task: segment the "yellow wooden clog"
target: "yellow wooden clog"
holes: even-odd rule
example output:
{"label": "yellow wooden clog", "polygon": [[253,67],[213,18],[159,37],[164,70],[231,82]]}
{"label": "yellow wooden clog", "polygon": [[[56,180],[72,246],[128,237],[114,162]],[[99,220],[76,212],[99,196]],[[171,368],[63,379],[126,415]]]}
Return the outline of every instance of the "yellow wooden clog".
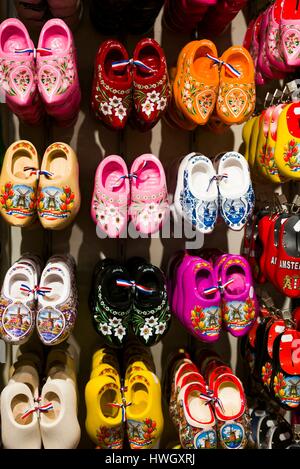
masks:
{"label": "yellow wooden clog", "polygon": [[277,141],[275,149],[275,161],[281,174],[291,179],[298,180],[300,179],[300,128],[299,124],[300,114],[300,103],[293,103],[284,107],[279,117],[277,128]]}
{"label": "yellow wooden clog", "polygon": [[63,229],[71,223],[79,211],[80,205],[79,172],[79,168],[76,154],[68,144],[58,142],[51,145],[47,148],[43,158],[41,169],[38,192],[37,209],[40,221],[44,228],[49,229],[58,230]]}
{"label": "yellow wooden clog", "polygon": [[85,421],[86,430],[90,438],[96,445],[102,449],[121,449],[123,446],[123,435],[122,406],[122,397],[119,384],[110,376],[103,375],[95,377],[88,382],[85,389],[85,398],[87,411],[86,422]]}
{"label": "yellow wooden clog", "polygon": [[128,439],[131,449],[150,449],[156,444],[162,433],[164,423],[161,402],[161,388],[159,380],[154,373],[141,369],[137,371],[126,372],[125,381],[125,399],[127,403],[131,403],[126,409],[126,419]]}
{"label": "yellow wooden clog", "polygon": [[254,119],[250,141],[249,148],[249,152],[248,161],[250,169],[252,176],[254,176],[254,168],[257,151],[257,145],[260,126],[260,120],[261,116],[256,116]]}
{"label": "yellow wooden clog", "polygon": [[271,119],[266,145],[266,153],[265,157],[266,161],[265,169],[269,179],[274,184],[280,184],[289,180],[287,178],[280,174],[279,170],[274,158],[277,141],[277,133],[278,119],[286,104],[279,104],[274,108]]}
{"label": "yellow wooden clog", "polygon": [[10,145],[5,154],[1,172],[0,183],[1,191],[0,198],[1,214],[5,221],[11,225],[22,227],[27,227],[35,220],[36,210],[36,205],[37,185],[39,170],[39,161],[36,149],[31,143],[25,140],[21,140]]}
{"label": "yellow wooden clog", "polygon": [[257,144],[256,153],[255,166],[257,174],[259,178],[262,182],[271,182],[268,177],[267,171],[266,167],[268,166],[268,161],[269,155],[267,151],[267,139],[271,122],[273,111],[275,107],[273,106],[263,111],[261,116],[260,125]]}
{"label": "yellow wooden clog", "polygon": [[249,160],[250,146],[251,135],[253,130],[253,126],[255,122],[255,117],[253,117],[250,119],[244,124],[242,134],[243,141],[245,146],[244,155],[245,158],[248,162]]}

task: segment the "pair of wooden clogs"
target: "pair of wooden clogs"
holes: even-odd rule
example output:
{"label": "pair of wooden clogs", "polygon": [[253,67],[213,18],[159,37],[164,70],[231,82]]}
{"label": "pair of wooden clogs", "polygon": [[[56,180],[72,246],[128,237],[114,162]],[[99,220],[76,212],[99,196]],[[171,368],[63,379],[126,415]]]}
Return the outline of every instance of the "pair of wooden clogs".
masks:
{"label": "pair of wooden clogs", "polygon": [[198,125],[203,125],[207,124],[214,111],[217,116],[226,126],[244,123],[254,111],[255,103],[254,67],[251,55],[241,46],[231,46],[219,59],[216,47],[210,40],[201,40],[188,43],[179,54],[176,73],[173,84],[173,102],[180,111],[182,123],[188,130],[192,130]]}
{"label": "pair of wooden clogs", "polygon": [[14,143],[8,148],[4,158],[0,179],[0,212],[3,218],[11,225],[22,227],[27,227],[33,223],[37,214],[43,227],[47,229],[63,229],[73,220],[80,208],[79,169],[76,155],[70,146],[64,143],[54,143],[46,149],[41,166],[36,148],[28,141],[22,140]]}
{"label": "pair of wooden clogs", "polygon": [[300,103],[282,103],[270,107],[262,111],[261,115],[255,116],[246,123],[243,130],[243,138],[245,145],[245,157],[248,161],[251,172],[256,182],[261,183],[269,182],[275,184],[279,184],[291,180],[300,180],[300,134],[299,127]]}

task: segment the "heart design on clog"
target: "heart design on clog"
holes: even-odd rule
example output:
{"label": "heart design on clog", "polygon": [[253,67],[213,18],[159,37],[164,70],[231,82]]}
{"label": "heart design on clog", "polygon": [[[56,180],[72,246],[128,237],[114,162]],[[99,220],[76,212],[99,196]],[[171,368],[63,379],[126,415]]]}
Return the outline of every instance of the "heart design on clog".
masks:
{"label": "heart design on clog", "polygon": [[51,344],[57,340],[65,331],[66,324],[64,315],[57,309],[52,307],[45,307],[38,312],[37,317],[36,323],[38,332],[41,337],[46,344]]}
{"label": "heart design on clog", "polygon": [[15,302],[7,307],[2,317],[2,326],[7,335],[11,337],[14,340],[19,340],[23,338],[28,332],[32,326],[32,314],[29,308],[20,302]]}
{"label": "heart design on clog", "polygon": [[216,99],[216,95],[214,91],[212,90],[205,90],[201,92],[196,96],[196,101],[197,109],[203,119],[207,119],[208,115],[213,109]]}
{"label": "heart design on clog", "polygon": [[46,94],[50,97],[51,97],[57,93],[60,87],[60,75],[58,71],[53,67],[48,65],[42,66],[39,72],[39,85]]}
{"label": "heart design on clog", "polygon": [[298,30],[296,29],[289,29],[288,33],[284,35],[284,44],[287,51],[290,56],[292,57],[298,53],[299,52],[300,40],[300,35]]}
{"label": "heart design on clog", "polygon": [[33,75],[31,70],[28,66],[24,65],[19,65],[11,71],[10,76],[11,87],[14,92],[18,95],[24,97],[30,93],[32,89],[33,81]]}
{"label": "heart design on clog", "polygon": [[247,95],[244,91],[239,88],[234,88],[228,92],[225,97],[225,102],[229,111],[232,113],[235,118],[239,117],[243,112],[246,108],[248,104],[248,99]]}

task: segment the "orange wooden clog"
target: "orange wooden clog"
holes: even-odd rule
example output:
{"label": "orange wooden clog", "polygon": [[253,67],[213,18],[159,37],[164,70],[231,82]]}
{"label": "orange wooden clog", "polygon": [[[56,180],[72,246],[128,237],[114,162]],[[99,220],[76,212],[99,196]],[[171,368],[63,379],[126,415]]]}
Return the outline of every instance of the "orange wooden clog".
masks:
{"label": "orange wooden clog", "polygon": [[[216,107],[218,116],[227,124],[240,124],[246,121],[253,112],[255,107],[256,95],[254,78],[255,74],[253,61],[249,53],[245,48],[238,46],[232,46],[225,52],[220,59],[222,65],[220,73],[220,85],[218,99]],[[232,68],[238,72],[238,76],[232,72]]]}
{"label": "orange wooden clog", "polygon": [[177,97],[179,94],[179,87],[181,82],[184,69],[184,63],[186,59],[187,54],[190,48],[194,46],[198,41],[191,41],[182,49],[178,57],[177,62],[176,72],[174,80],[172,79],[173,83],[172,88],[173,94],[175,101],[177,107],[179,108],[179,103],[177,99]]}
{"label": "orange wooden clog", "polygon": [[177,72],[177,68],[173,67],[169,69],[169,77],[173,92],[165,117],[170,126],[181,129],[190,131],[194,130],[197,126],[196,124],[185,117],[180,108],[176,105],[174,89],[175,83],[175,79]]}
{"label": "orange wooden clog", "polygon": [[211,58],[217,58],[217,50],[215,45],[209,40],[203,40],[199,41],[195,41],[187,50],[185,59],[182,64],[182,73],[180,82],[177,82],[178,90],[175,90],[177,103],[186,117],[190,120],[199,125],[205,125],[208,121],[214,109],[217,97],[219,84],[219,72],[217,63]]}

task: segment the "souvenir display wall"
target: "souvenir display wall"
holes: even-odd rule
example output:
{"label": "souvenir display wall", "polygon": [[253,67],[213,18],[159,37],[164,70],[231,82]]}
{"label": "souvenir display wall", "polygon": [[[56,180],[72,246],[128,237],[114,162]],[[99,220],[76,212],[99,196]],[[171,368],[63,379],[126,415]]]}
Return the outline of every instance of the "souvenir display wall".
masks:
{"label": "souvenir display wall", "polygon": [[[4,449],[60,449],[93,448],[101,450],[182,449],[299,449],[300,367],[300,305],[300,197],[294,182],[300,178],[300,96],[296,70],[300,65],[300,3],[296,0],[253,2],[245,0],[122,0],[63,0],[15,0],[15,8],[4,8],[0,29],[0,87],[4,97],[2,107],[4,154],[0,178],[2,281],[0,300],[0,335],[11,358],[1,390],[1,441]],[[190,245],[187,231],[198,241]]]}

